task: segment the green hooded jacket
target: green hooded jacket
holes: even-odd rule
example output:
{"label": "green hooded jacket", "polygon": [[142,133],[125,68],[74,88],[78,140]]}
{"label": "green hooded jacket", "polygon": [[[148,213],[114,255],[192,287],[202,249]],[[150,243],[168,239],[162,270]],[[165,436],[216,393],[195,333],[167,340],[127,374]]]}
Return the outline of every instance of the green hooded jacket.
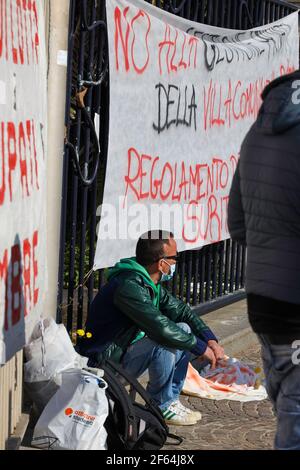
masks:
{"label": "green hooded jacket", "polygon": [[[115,307],[128,317],[130,326],[120,332],[106,351],[101,354],[101,360],[108,358],[119,362],[122,355],[133,342],[145,335],[158,344],[167,348],[190,351],[197,347],[197,337],[204,341],[215,338],[211,331],[206,325],[191,309],[187,304],[175,298],[160,284],[155,285],[146,269],[138,263],[135,258],[123,259],[108,271],[108,283],[117,278],[117,286],[113,295],[113,303]],[[177,323],[187,323],[192,331],[191,335],[179,327]]]}

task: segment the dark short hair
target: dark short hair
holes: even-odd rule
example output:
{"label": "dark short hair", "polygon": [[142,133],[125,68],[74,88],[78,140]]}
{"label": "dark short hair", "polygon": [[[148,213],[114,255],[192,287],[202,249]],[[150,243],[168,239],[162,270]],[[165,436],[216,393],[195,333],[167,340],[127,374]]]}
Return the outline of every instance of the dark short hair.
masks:
{"label": "dark short hair", "polygon": [[148,266],[152,264],[164,256],[164,244],[169,244],[169,240],[175,238],[172,232],[165,231],[161,230],[153,230],[147,232],[140,237],[137,243],[136,250],[136,261],[143,266]]}

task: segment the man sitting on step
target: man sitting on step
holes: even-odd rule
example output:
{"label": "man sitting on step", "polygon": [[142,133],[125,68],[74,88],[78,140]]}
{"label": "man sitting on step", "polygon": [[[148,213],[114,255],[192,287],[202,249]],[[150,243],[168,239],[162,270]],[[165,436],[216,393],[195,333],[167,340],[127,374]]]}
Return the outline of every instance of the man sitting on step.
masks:
{"label": "man sitting on step", "polygon": [[148,369],[149,375],[148,392],[161,409],[167,423],[173,425],[193,425],[201,418],[201,414],[184,407],[178,399],[184,384],[191,353],[209,361],[214,368],[216,362],[224,356],[224,352],[213,333],[207,326],[191,309],[188,305],[172,296],[160,283],[172,279],[178,258],[177,245],[172,233],[159,230],[146,233],[138,240],[135,258],[123,259],[110,270],[107,283],[96,296],[91,305],[85,329],[93,334],[90,339],[83,339],[80,344],[80,354],[88,356],[94,365],[108,359],[121,363],[122,367],[135,378],[139,377]]}

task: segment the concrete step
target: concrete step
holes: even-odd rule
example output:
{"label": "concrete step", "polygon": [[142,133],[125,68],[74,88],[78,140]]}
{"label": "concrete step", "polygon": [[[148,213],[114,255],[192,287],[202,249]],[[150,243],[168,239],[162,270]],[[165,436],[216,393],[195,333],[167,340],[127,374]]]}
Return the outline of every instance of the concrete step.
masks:
{"label": "concrete step", "polygon": [[26,431],[27,430],[30,417],[28,411],[27,411],[22,414],[18,424],[13,435],[7,440],[6,449],[7,450],[22,450],[22,446],[21,445],[25,435]]}
{"label": "concrete step", "polygon": [[257,337],[252,330],[248,320],[247,309],[247,304],[246,299],[210,313],[201,318],[205,321],[205,322],[213,331],[220,341],[220,343],[224,348],[227,355],[232,357],[249,348],[258,343]]}

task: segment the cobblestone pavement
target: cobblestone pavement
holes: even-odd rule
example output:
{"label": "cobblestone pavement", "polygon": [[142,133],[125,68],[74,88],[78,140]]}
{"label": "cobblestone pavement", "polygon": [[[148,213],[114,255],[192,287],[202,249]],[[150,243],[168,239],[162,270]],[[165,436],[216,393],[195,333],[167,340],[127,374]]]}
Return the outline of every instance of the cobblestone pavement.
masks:
{"label": "cobblestone pavement", "polygon": [[[201,411],[202,415],[202,420],[194,426],[170,426],[170,432],[185,438],[180,447],[166,446],[164,450],[241,450],[272,449],[274,438],[276,421],[273,413],[272,406],[269,400],[243,403],[226,400],[218,401],[182,396],[181,401],[186,405],[193,409]],[[240,359],[252,366],[261,365],[260,352],[258,345],[237,356]]]}

